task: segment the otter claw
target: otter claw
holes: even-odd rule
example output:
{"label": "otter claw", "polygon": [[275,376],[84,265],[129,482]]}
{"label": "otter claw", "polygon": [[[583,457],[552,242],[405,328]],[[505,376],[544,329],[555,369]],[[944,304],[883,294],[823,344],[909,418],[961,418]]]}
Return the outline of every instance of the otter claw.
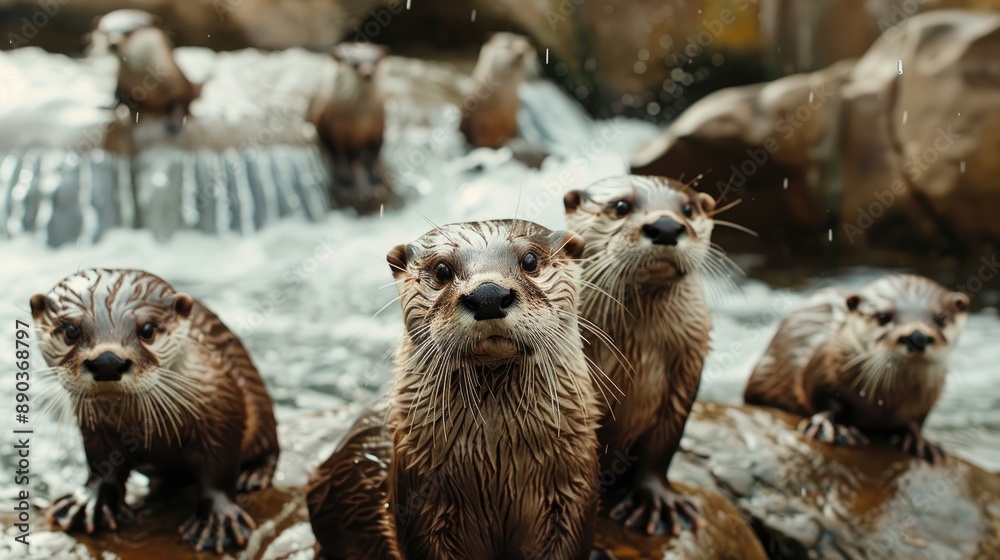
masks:
{"label": "otter claw", "polygon": [[272,455],[267,458],[264,463],[252,468],[248,468],[241,473],[237,482],[237,493],[249,493],[261,491],[270,487],[276,467],[277,460],[277,456]]}
{"label": "otter claw", "polygon": [[697,505],[661,483],[656,483],[654,487],[641,487],[634,489],[610,510],[609,515],[613,520],[620,522],[627,527],[651,535],[669,533],[676,537],[685,529],[696,532],[704,526],[704,520]]}
{"label": "otter claw", "polygon": [[802,423],[799,428],[805,438],[828,444],[852,447],[868,445],[869,440],[857,427],[834,423],[829,416],[823,413],[818,413]]}
{"label": "otter claw", "polygon": [[944,460],[946,454],[942,448],[926,440],[919,431],[911,430],[904,434],[895,436],[889,442],[899,449],[915,457],[923,459],[933,464]]}
{"label": "otter claw", "polygon": [[54,500],[47,513],[47,520],[65,531],[84,530],[87,534],[92,534],[101,529],[117,530],[119,518],[129,511],[127,507],[120,503],[108,504],[110,491],[85,487],[75,494],[67,494]]}
{"label": "otter claw", "polygon": [[223,500],[217,499],[207,514],[203,516],[192,516],[179,529],[191,547],[197,552],[213,551],[217,554],[223,554],[225,551],[244,547],[256,526],[251,517],[237,505],[227,499]]}

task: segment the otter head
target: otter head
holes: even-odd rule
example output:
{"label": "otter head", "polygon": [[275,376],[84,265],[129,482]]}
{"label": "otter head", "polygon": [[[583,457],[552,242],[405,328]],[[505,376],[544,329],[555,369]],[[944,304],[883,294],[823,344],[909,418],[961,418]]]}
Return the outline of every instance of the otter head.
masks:
{"label": "otter head", "polygon": [[158,27],[160,23],[156,16],[146,11],[134,9],[121,9],[112,11],[97,19],[94,32],[92,36],[92,42],[95,49],[105,48],[113,52],[118,52],[119,47],[137,30],[152,27]]}
{"label": "otter head", "polygon": [[702,266],[712,254],[711,237],[713,226],[712,213],[716,204],[710,195],[696,192],[678,181],[656,177],[628,176],[602,180],[583,190],[570,191],[564,198],[568,227],[582,236],[587,245],[584,274],[586,279],[606,289],[628,283],[654,286],[672,282]]}
{"label": "otter head", "polygon": [[362,42],[345,42],[334,46],[330,51],[331,57],[342,65],[351,69],[363,82],[372,82],[378,69],[388,52],[388,48],[382,45],[378,45]]}
{"label": "otter head", "polygon": [[480,58],[475,72],[480,75],[488,75],[499,81],[503,81],[514,75],[520,76],[524,70],[534,70],[530,67],[536,59],[536,52],[529,39],[521,35],[508,32],[497,32],[489,36],[481,51]]}
{"label": "otter head", "polygon": [[888,276],[872,283],[847,298],[848,317],[845,325],[847,342],[857,354],[859,361],[882,370],[891,370],[902,364],[934,363],[943,360],[953,347],[966,321],[969,299],[965,294],[949,291],[929,279],[911,275]]}
{"label": "otter head", "polygon": [[178,376],[173,370],[178,370],[187,346],[188,318],[194,303],[190,296],[177,292],[163,280],[145,272],[129,270],[94,270],[80,271],[64,279],[47,294],[37,294],[30,299],[31,312],[40,335],[40,347],[46,361],[76,403],[97,399],[118,399],[130,395],[142,395]]}
{"label": "otter head", "polygon": [[582,254],[583,242],[576,234],[549,230],[534,223],[516,220],[500,220],[449,225],[432,230],[413,243],[396,247],[386,256],[398,285],[407,336],[414,347],[407,367],[415,371],[445,373],[468,366],[495,369],[501,366],[554,358],[551,350],[563,344],[579,344],[576,317],[575,260]]}

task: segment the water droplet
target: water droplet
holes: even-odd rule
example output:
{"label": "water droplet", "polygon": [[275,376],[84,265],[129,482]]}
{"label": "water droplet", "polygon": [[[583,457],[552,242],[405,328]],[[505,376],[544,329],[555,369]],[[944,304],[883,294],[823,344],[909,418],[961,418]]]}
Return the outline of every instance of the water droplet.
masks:
{"label": "water droplet", "polygon": [[787,190],[789,182],[788,178],[786,176],[783,180],[783,189]]}
{"label": "water droplet", "polygon": [[960,162],[960,172],[964,174],[966,171],[966,165],[964,160],[963,160],[961,161]]}
{"label": "water droplet", "polygon": [[550,49],[546,48],[545,55],[545,63],[548,64],[549,60],[549,50]]}
{"label": "water droplet", "polygon": [[714,54],[711,59],[711,63],[716,66],[721,66],[725,61],[725,59],[723,55],[719,54]]}
{"label": "water droplet", "polygon": [[647,106],[647,113],[652,116],[657,115],[660,111],[660,105],[655,102],[650,102]]}
{"label": "water droplet", "polygon": [[474,8],[471,13],[471,21],[474,22],[475,22],[476,18],[476,11]]}
{"label": "water droplet", "polygon": [[833,231],[834,230],[830,229],[828,231],[828,239],[831,243],[832,242],[833,236]]}
{"label": "water droplet", "polygon": [[411,6],[411,0],[407,0],[406,5],[406,9],[409,10],[410,10]]}
{"label": "water droplet", "polygon": [[637,55],[639,60],[644,61],[648,60],[649,56],[649,51],[645,49],[642,49],[638,51],[638,55]]}
{"label": "water droplet", "polygon": [[866,396],[866,392],[865,390],[861,390],[859,393],[859,394],[861,397],[865,397]]}
{"label": "water droplet", "polygon": [[899,59],[898,62],[898,74],[901,75],[903,74],[903,64],[901,59]]}
{"label": "water droplet", "polygon": [[808,102],[811,103],[813,102],[814,98],[814,92],[810,91],[809,93]]}
{"label": "water droplet", "polygon": [[882,399],[879,399],[878,401],[878,405],[881,406],[883,406],[884,402]]}
{"label": "water droplet", "polygon": [[638,61],[634,64],[633,68],[636,74],[643,74],[646,70],[646,65],[644,62]]}
{"label": "water droplet", "polygon": [[380,218],[384,217],[384,204],[380,204]]}
{"label": "water droplet", "polygon": [[669,48],[673,43],[672,37],[668,35],[662,35],[659,40],[660,46],[665,49]]}
{"label": "water droplet", "polygon": [[902,119],[902,123],[905,125],[907,123],[908,119],[908,111],[904,111],[903,114]]}

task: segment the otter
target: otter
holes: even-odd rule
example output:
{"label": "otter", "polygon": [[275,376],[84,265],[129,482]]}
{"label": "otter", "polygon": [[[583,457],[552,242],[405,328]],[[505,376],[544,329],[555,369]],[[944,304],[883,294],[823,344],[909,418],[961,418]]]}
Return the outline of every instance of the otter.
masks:
{"label": "otter", "polygon": [[518,135],[517,115],[520,105],[518,91],[524,80],[525,70],[536,58],[536,52],[527,38],[513,33],[501,32],[492,35],[483,46],[473,73],[473,88],[464,101],[460,129],[470,144],[475,147],[500,148]]}
{"label": "otter", "polygon": [[[699,387],[703,364],[709,349],[710,317],[703,292],[701,270],[716,270],[723,253],[711,246],[715,200],[677,181],[658,177],[627,176],[604,179],[584,189],[567,192],[564,200],[568,227],[586,241],[579,311],[583,324],[598,327],[587,335],[586,355],[625,395],[615,403],[610,398],[599,433],[604,470],[614,467],[626,471],[606,492],[609,516],[631,528],[654,534],[668,532],[678,536],[683,528],[699,529],[704,522],[697,504],[675,491],[665,476],[678,445]],[[628,467],[619,467],[624,456]]]}
{"label": "otter", "polygon": [[194,550],[220,552],[244,545],[254,527],[254,520],[235,503],[236,493],[262,490],[270,485],[279,451],[271,398],[249,355],[237,337],[206,307],[160,278],[144,271],[96,269],[82,271],[67,277],[46,294],[37,294],[30,299],[31,312],[40,334],[40,349],[60,384],[79,425],[90,472],[86,485],[78,492],[54,499],[47,518],[64,530],[85,530],[88,534],[104,528],[113,530],[131,514],[124,502],[126,480],[132,470],[171,482],[194,481],[201,490],[195,513],[180,529]]}
{"label": "otter", "polygon": [[324,89],[312,102],[309,112],[309,120],[315,127],[319,138],[333,160],[333,174],[337,184],[332,194],[335,201],[354,207],[363,213],[377,211],[389,196],[389,186],[383,171],[380,157],[385,125],[385,95],[380,84],[380,74],[388,49],[384,46],[367,43],[341,43],[332,48],[329,55],[336,61],[337,71],[332,85],[323,85]]}
{"label": "otter", "polygon": [[922,425],[943,391],[947,369],[946,361],[966,321],[969,299],[964,293],[948,291],[932,280],[911,274],[882,277],[850,295],[835,288],[821,290],[781,322],[777,333],[751,375],[744,396],[746,403],[775,407],[807,417],[800,427],[806,437],[826,443],[847,446],[868,445],[870,435],[885,438],[907,453],[934,463],[944,458],[944,451],[922,437]]}
{"label": "otter", "polygon": [[191,84],[174,59],[173,54],[174,45],[165,32],[158,27],[155,16],[139,10],[119,10],[108,14],[98,22],[94,48],[95,52],[104,45],[119,58],[116,94],[118,103],[127,105],[134,120],[146,114],[165,117],[167,131],[175,135],[180,131],[186,118],[190,113],[190,104],[201,95],[201,84]]}
{"label": "otter", "polygon": [[578,236],[517,219],[439,226],[411,244],[394,247],[387,257],[399,291],[405,333],[396,357],[397,377],[385,407],[360,419],[338,450],[314,475],[308,497],[313,528],[326,558],[489,559],[537,558],[568,559],[589,558],[596,519],[598,463],[596,391],[583,353],[576,312],[576,277],[583,244]]}

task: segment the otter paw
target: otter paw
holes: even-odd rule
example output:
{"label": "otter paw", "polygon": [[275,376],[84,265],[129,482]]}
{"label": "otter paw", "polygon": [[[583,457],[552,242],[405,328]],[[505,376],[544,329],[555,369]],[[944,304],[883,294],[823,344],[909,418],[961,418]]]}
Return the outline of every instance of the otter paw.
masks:
{"label": "otter paw", "polygon": [[241,472],[237,482],[237,493],[249,493],[261,491],[270,487],[277,463],[277,455],[271,455],[265,459],[263,463],[259,465],[247,468]]}
{"label": "otter paw", "polygon": [[801,423],[799,429],[805,438],[832,445],[837,445],[849,447],[856,447],[868,445],[870,441],[859,429],[853,426],[834,423],[828,415],[819,413]]}
{"label": "otter paw", "polygon": [[909,431],[903,434],[894,436],[890,439],[890,443],[899,449],[915,457],[923,459],[933,464],[944,460],[946,454],[942,448],[926,440],[919,431]]}
{"label": "otter paw", "polygon": [[623,523],[626,527],[651,535],[669,533],[676,537],[685,529],[696,532],[704,526],[704,519],[699,508],[695,503],[676,492],[664,482],[658,481],[640,485],[633,489],[609,511],[609,515],[613,520]]}
{"label": "otter paw", "polygon": [[89,535],[100,529],[117,530],[119,522],[130,517],[130,510],[118,500],[113,498],[111,491],[101,491],[102,485],[96,488],[84,487],[75,493],[62,496],[54,500],[47,513],[48,521],[58,526],[64,531],[85,530]]}
{"label": "otter paw", "polygon": [[206,514],[192,516],[180,527],[180,531],[189,544],[197,552],[213,551],[217,554],[222,554],[226,551],[244,547],[246,543],[256,526],[251,517],[237,505],[227,498],[215,497],[212,506]]}

